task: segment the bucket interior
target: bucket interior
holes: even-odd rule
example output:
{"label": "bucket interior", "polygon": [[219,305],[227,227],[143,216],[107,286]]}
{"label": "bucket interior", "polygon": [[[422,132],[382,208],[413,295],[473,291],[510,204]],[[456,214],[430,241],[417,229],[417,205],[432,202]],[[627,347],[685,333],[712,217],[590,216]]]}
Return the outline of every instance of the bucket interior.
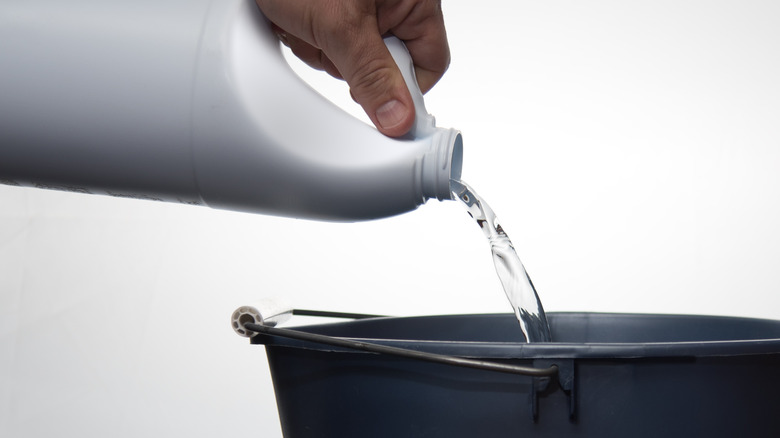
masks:
{"label": "bucket interior", "polygon": [[[771,339],[780,339],[780,321],[763,319],[700,315],[636,314],[572,312],[552,312],[547,315],[551,330],[553,343],[577,344],[582,343],[692,343],[730,341],[745,341]],[[392,318],[377,318],[299,327],[298,330],[331,336],[368,339],[495,343],[524,343],[525,339],[514,316],[510,314],[472,314]]]}

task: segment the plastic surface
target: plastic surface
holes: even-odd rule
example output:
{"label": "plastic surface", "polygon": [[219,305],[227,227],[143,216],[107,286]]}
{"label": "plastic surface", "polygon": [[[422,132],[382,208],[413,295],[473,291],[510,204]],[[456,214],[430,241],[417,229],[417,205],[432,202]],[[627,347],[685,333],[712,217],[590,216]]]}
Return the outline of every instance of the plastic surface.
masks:
{"label": "plastic surface", "polygon": [[263,335],[255,336],[251,342],[266,344],[284,434],[286,438],[335,436],[342,437],[519,437],[651,437],[730,436],[773,437],[780,433],[777,395],[780,388],[780,321],[703,316],[549,313],[553,344],[523,344],[513,315],[464,315],[408,318],[382,318],[300,328],[304,331],[353,338],[410,349],[536,366],[558,365],[560,374],[552,380],[504,374],[353,351]]}
{"label": "plastic surface", "polygon": [[280,299],[262,299],[250,305],[245,305],[238,308],[231,314],[231,326],[238,335],[245,337],[251,337],[257,334],[255,332],[247,331],[244,327],[245,324],[250,323],[273,326],[283,323],[293,316],[293,309],[290,304]]}
{"label": "plastic surface", "polygon": [[415,111],[415,122],[408,135],[411,138],[425,137],[431,135],[436,131],[435,122],[435,118],[427,112],[424,102],[424,98],[417,83],[415,69],[409,53],[404,44],[397,37],[386,37],[385,43],[399,68],[409,89],[414,103]]}
{"label": "plastic surface", "polygon": [[389,216],[412,210],[430,198],[449,199],[449,178],[460,176],[462,141],[457,130],[433,128],[409,139],[391,139],[344,112],[306,85],[285,62],[268,23],[252,0],[132,1],[89,1],[26,0],[0,2],[0,63],[3,67],[0,95],[0,183],[124,197],[166,201],[285,216],[327,220],[360,220]]}

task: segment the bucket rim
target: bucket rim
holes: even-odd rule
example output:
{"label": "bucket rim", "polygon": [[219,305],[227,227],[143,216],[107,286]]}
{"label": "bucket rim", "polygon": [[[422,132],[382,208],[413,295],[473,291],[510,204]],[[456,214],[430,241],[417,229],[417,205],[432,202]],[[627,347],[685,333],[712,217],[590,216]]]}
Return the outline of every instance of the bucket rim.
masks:
{"label": "bucket rim", "polygon": [[[620,342],[564,342],[534,343],[514,342],[406,339],[392,339],[375,337],[339,336],[340,338],[431,353],[471,358],[518,360],[527,359],[626,359],[706,357],[780,354],[780,337],[702,341]],[[780,327],[780,321],[767,319],[724,316],[677,314],[622,313],[592,312],[548,312],[552,326],[558,318],[613,318],[630,320],[655,319],[660,321],[684,319],[693,322],[763,323]],[[313,333],[337,327],[347,327],[379,321],[383,323],[402,323],[467,318],[507,318],[508,314],[454,314],[441,315],[394,317],[378,317],[352,321],[290,327],[290,329]],[[262,344],[270,348],[294,348],[339,353],[372,354],[349,349],[265,334],[252,337],[252,344]]]}

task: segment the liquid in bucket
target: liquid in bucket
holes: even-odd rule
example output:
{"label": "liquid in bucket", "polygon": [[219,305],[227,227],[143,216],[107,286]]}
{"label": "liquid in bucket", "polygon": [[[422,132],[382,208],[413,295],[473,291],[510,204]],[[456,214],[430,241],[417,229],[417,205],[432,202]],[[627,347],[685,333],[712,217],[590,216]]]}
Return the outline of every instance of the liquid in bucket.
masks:
{"label": "liquid in bucket", "polygon": [[489,241],[496,271],[524,334],[528,342],[551,342],[549,325],[541,302],[535,289],[511,241],[498,222],[495,214],[488,204],[467,185],[461,181],[451,180],[450,185],[453,196],[459,200],[466,208],[470,216],[475,219]]}

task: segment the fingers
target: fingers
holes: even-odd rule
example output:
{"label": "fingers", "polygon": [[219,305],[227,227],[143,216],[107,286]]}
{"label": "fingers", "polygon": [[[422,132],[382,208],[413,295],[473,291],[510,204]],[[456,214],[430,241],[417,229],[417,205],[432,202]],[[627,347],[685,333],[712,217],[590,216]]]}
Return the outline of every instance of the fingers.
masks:
{"label": "fingers", "polygon": [[374,15],[363,16],[356,28],[337,34],[329,34],[323,48],[332,62],[349,85],[352,96],[362,107],[376,127],[384,134],[395,137],[403,135],[410,129],[414,121],[414,107],[411,96],[400,72],[377,29]]}
{"label": "fingers", "polygon": [[391,33],[405,42],[414,62],[419,86],[423,92],[428,91],[443,75],[449,64],[450,57],[439,0],[256,0],[267,17],[278,26],[277,32],[284,43],[289,46],[295,55],[314,68],[326,71],[332,75],[347,80],[354,100],[360,104],[377,128],[387,136],[400,136],[408,132],[414,121],[414,106],[403,77],[383,42],[382,35]]}
{"label": "fingers", "polygon": [[317,70],[321,70],[326,72],[337,79],[343,79],[337,68],[324,53],[320,49],[315,47],[303,40],[293,35],[274,25],[274,31],[284,45],[290,48],[294,55],[300,59],[309,66]]}
{"label": "fingers", "polygon": [[383,2],[377,13],[379,29],[382,34],[391,33],[403,41],[407,47],[414,62],[418,85],[423,93],[429,91],[442,77],[450,65],[450,53],[440,0],[421,0],[409,1],[399,0]]}

